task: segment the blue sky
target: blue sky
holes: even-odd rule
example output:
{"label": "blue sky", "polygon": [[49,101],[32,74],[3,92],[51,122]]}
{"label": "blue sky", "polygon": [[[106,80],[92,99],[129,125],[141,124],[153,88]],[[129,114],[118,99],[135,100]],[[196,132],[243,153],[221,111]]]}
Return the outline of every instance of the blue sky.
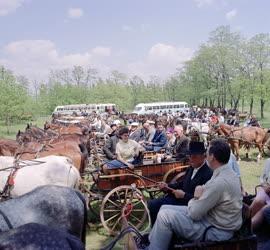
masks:
{"label": "blue sky", "polygon": [[250,37],[256,34],[269,32],[269,18],[270,0],[264,0],[132,0],[29,0],[0,0],[0,64],[12,70],[17,74],[22,74],[32,80],[46,79],[51,69],[70,68],[74,65],[97,68],[102,76],[115,69],[128,74],[129,76],[137,74],[144,78],[154,75],[164,78],[175,72],[176,67],[181,67],[184,61],[189,60],[201,43],[207,41],[210,32],[220,25],[230,25],[232,30],[239,30],[245,37]]}

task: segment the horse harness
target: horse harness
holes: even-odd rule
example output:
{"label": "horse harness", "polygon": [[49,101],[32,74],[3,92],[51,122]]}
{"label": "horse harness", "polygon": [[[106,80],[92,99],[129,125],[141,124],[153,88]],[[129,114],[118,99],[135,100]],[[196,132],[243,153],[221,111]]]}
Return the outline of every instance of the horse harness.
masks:
{"label": "horse harness", "polygon": [[[14,162],[14,166],[3,169],[0,170],[1,171],[2,171],[6,170],[11,169],[11,170],[8,177],[5,185],[3,189],[0,193],[0,199],[5,198],[3,199],[8,199],[10,196],[10,192],[12,188],[13,187],[15,182],[14,183],[15,176],[17,172],[22,166],[20,166],[18,161],[16,159]],[[1,215],[1,210],[0,213]]]}

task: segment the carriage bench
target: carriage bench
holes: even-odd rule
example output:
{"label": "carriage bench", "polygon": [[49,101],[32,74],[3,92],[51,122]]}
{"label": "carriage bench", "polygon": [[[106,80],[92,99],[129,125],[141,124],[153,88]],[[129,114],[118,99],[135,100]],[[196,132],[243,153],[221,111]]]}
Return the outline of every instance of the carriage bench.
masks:
{"label": "carriage bench", "polygon": [[173,245],[171,249],[178,250],[207,250],[257,250],[257,239],[256,235],[251,235],[249,236],[237,238],[232,238],[231,240],[215,242],[214,241],[210,241],[186,243],[182,244],[176,243]]}

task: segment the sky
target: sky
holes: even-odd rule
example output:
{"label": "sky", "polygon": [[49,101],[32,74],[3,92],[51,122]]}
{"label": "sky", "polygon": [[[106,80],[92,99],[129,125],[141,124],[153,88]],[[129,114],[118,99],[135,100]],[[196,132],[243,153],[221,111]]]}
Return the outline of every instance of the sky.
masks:
{"label": "sky", "polygon": [[243,36],[249,38],[259,33],[268,33],[270,28],[270,20],[269,16],[270,0],[0,0],[0,64],[11,70],[17,75],[23,75],[32,81],[37,80],[47,80],[50,70],[71,68],[75,65],[79,65],[85,68],[96,68],[102,76],[106,76],[113,70],[117,70],[130,76],[137,75],[145,79],[153,75],[163,78],[167,78],[183,65],[185,61],[189,60],[202,43],[207,41],[209,33],[221,25],[230,25],[233,31],[240,31]]}

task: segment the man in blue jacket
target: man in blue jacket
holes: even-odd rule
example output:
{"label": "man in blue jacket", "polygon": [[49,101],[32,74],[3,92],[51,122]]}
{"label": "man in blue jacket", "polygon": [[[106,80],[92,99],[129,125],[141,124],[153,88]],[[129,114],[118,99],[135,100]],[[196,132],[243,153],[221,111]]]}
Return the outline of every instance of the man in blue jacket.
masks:
{"label": "man in blue jacket", "polygon": [[153,151],[157,152],[164,148],[167,143],[167,139],[166,134],[165,134],[163,125],[160,123],[158,123],[157,126],[156,131],[153,138],[151,142],[143,142],[147,145],[144,146],[147,151]]}

